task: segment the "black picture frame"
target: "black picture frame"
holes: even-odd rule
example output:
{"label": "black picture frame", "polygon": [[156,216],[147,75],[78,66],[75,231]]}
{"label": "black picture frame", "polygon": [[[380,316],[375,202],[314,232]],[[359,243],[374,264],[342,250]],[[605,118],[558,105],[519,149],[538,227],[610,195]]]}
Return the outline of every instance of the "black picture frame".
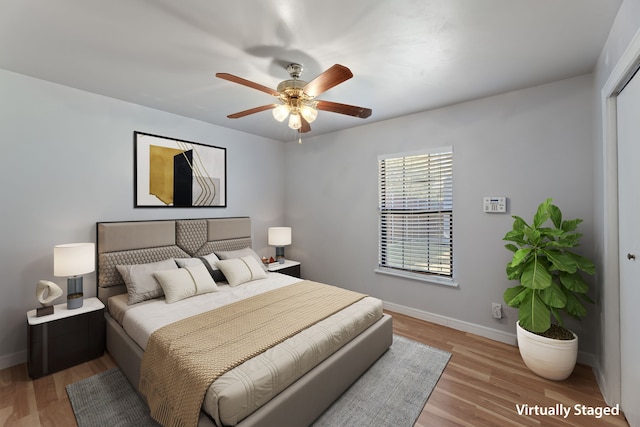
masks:
{"label": "black picture frame", "polygon": [[210,208],[227,206],[226,148],[208,145],[169,137],[134,131],[134,208],[192,208],[201,207]]}

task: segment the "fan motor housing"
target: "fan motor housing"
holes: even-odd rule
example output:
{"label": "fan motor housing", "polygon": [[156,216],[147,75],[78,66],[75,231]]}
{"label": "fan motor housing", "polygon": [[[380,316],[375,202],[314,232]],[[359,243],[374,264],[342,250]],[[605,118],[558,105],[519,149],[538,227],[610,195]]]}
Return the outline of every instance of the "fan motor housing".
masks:
{"label": "fan motor housing", "polygon": [[302,93],[304,88],[307,84],[307,82],[302,80],[292,79],[290,80],[286,80],[279,83],[277,87],[277,91],[281,93],[287,93],[291,92],[292,94],[297,92]]}

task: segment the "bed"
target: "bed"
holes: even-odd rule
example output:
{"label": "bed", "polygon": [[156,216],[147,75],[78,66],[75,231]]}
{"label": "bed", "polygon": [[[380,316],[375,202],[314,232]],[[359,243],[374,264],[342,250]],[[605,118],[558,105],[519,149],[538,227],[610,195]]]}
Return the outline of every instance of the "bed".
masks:
{"label": "bed", "polygon": [[[150,335],[161,326],[178,319],[208,314],[202,312],[250,296],[313,284],[277,273],[256,274],[257,279],[229,287],[220,271],[207,267],[218,287],[215,291],[176,300],[173,293],[162,295],[149,294],[134,304],[129,304],[129,299],[145,293],[146,289],[134,289],[133,295],[124,283],[127,265],[130,269],[171,260],[187,265],[198,260],[205,262],[213,254],[225,255],[234,260],[234,255],[251,253],[251,222],[249,217],[115,222],[97,223],[97,247],[98,267],[97,296],[107,305],[106,322],[107,350],[133,386],[139,391],[143,357]],[[198,426],[232,425],[247,426],[292,426],[309,425],[365,371],[380,357],[392,343],[392,317],[382,313],[380,302],[374,298],[365,297],[282,342],[235,367],[216,379],[207,392],[198,419]],[[245,385],[258,366],[285,364],[282,356],[292,353],[310,354],[321,351],[303,363],[296,359],[294,370],[290,367],[272,368],[287,371],[287,379],[280,370],[268,385]],[[329,330],[339,331],[340,339],[330,338],[330,345],[311,342],[310,336],[323,337]],[[159,311],[164,312],[160,323],[147,324],[145,318],[153,319]],[[231,282],[237,279],[227,271]],[[345,324],[349,324],[349,332],[345,333]],[[217,263],[227,266],[231,261]],[[169,314],[169,320],[164,319],[164,313]],[[308,346],[301,350],[296,347],[301,345]],[[147,372],[150,358],[147,354]]]}

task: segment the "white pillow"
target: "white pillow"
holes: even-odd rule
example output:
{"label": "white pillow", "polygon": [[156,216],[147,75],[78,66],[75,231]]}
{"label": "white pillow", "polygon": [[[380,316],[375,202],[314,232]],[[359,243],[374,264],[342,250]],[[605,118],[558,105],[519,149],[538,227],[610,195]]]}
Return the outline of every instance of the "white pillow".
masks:
{"label": "white pillow", "polygon": [[217,291],[218,288],[208,271],[201,261],[200,264],[196,264],[182,268],[153,272],[154,277],[158,280],[165,294],[166,303],[172,303],[196,295]]}
{"label": "white pillow", "polygon": [[221,260],[217,262],[217,266],[224,274],[230,286],[235,286],[247,282],[267,277],[266,273],[262,268],[262,263],[258,261],[251,255],[248,255],[243,257],[225,260]]}
{"label": "white pillow", "polygon": [[222,260],[232,259],[237,258],[241,258],[249,255],[253,257],[264,271],[267,271],[267,267],[263,264],[261,259],[255,251],[252,248],[248,247],[239,250],[229,251],[217,251],[215,254]]}
{"label": "white pillow", "polygon": [[126,265],[117,265],[116,268],[120,273],[126,285],[129,296],[128,304],[134,304],[142,301],[159,297],[163,295],[163,289],[154,277],[152,272],[161,270],[176,269],[178,268],[173,259],[168,259],[162,261],[144,264]]}

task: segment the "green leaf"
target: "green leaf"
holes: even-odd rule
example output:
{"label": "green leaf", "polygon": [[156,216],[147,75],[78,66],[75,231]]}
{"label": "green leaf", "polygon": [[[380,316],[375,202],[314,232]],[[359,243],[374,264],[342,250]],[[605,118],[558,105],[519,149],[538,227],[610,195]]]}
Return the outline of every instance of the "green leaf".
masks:
{"label": "green leaf", "polygon": [[583,220],[581,219],[574,219],[572,220],[567,220],[562,223],[560,228],[566,232],[569,232],[575,230],[579,224],[583,222]]}
{"label": "green leaf", "polygon": [[561,282],[564,287],[573,292],[584,294],[588,292],[589,286],[583,278],[578,274],[571,274],[564,272],[566,273],[561,273],[559,277]]}
{"label": "green leaf", "polygon": [[511,263],[509,263],[506,268],[507,278],[510,280],[517,280],[519,281],[522,274],[523,269],[523,265],[522,264],[514,267],[511,266]]}
{"label": "green leaf", "polygon": [[528,225],[524,219],[518,216],[512,216],[513,219],[514,217],[514,222],[512,228],[514,230],[521,230],[528,226]]}
{"label": "green leaf", "polygon": [[519,249],[516,245],[512,244],[506,244],[505,247],[506,248],[511,251],[514,252],[515,252]]}
{"label": "green leaf", "polygon": [[541,232],[533,228],[528,227],[523,230],[525,236],[528,240],[530,245],[535,246],[539,245],[541,238]]}
{"label": "green leaf", "polygon": [[564,327],[564,325],[558,309],[551,307],[550,310],[552,315],[559,325]]}
{"label": "green leaf", "polygon": [[539,230],[543,236],[550,238],[554,237],[558,237],[563,235],[566,233],[562,230],[557,228],[544,227],[540,227]]}
{"label": "green leaf", "polygon": [[521,245],[525,245],[526,243],[525,239],[524,238],[524,234],[522,230],[512,230],[505,234],[503,240],[507,241],[511,241],[517,243]]}
{"label": "green leaf", "polygon": [[579,240],[582,236],[582,234],[580,233],[568,234],[570,233],[565,233],[561,236],[559,236],[557,240],[559,244],[565,248],[574,247],[578,246],[579,244]]}
{"label": "green leaf", "polygon": [[532,251],[532,249],[530,248],[521,248],[516,251],[513,256],[510,264],[513,268],[519,265],[523,262],[525,261]]}
{"label": "green leaf", "polygon": [[562,215],[561,211],[557,206],[552,204],[549,208],[550,216],[551,219],[553,223],[556,228],[561,228],[562,220]]}
{"label": "green leaf", "polygon": [[550,286],[552,281],[552,277],[543,263],[539,261],[537,256],[529,260],[524,267],[520,280],[522,285],[528,288],[535,289],[544,289]]}
{"label": "green leaf", "polygon": [[567,251],[566,254],[572,258],[576,264],[578,269],[590,275],[595,274],[595,266],[593,262],[586,258],[582,256],[572,252]]}
{"label": "green leaf", "polygon": [[552,250],[543,250],[544,254],[551,263],[557,270],[566,272],[571,273],[575,273],[577,270],[577,266],[575,260],[570,256],[558,251]]}
{"label": "green leaf", "polygon": [[550,218],[549,207],[553,199],[549,198],[539,205],[536,213],[533,219],[533,228],[539,228],[543,224]]}
{"label": "green leaf", "polygon": [[577,297],[573,295],[573,293],[567,291],[565,293],[567,297],[567,302],[565,310],[569,315],[579,320],[580,320],[586,316],[587,312],[584,306]]}
{"label": "green leaf", "polygon": [[556,283],[552,283],[549,287],[540,291],[540,296],[544,303],[549,306],[553,308],[557,308],[561,309],[565,307],[567,303],[567,298],[565,294],[562,290]]}
{"label": "green leaf", "polygon": [[527,295],[533,291],[520,285],[508,289],[503,293],[503,298],[506,304],[511,307],[518,308],[524,299]]}
{"label": "green leaf", "polygon": [[547,249],[556,249],[560,250],[565,248],[566,246],[560,242],[559,242],[555,240],[549,240],[551,241],[544,242],[544,244],[540,247]]}
{"label": "green leaf", "polygon": [[519,320],[522,327],[532,332],[543,332],[550,328],[550,319],[551,313],[549,308],[547,307],[539,296],[537,291],[533,291],[526,296],[522,302],[519,309]]}
{"label": "green leaf", "polygon": [[592,304],[596,304],[595,303],[587,294],[580,293],[576,294],[583,300],[588,303]]}

